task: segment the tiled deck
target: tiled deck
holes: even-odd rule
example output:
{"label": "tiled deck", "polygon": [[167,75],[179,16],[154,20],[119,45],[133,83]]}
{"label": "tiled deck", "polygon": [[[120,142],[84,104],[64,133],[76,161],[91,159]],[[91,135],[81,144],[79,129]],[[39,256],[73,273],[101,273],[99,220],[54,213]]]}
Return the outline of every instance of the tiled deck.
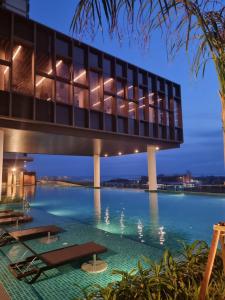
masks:
{"label": "tiled deck", "polygon": [[59,240],[49,245],[44,244],[40,242],[40,238],[35,240],[31,240],[26,242],[32,249],[39,253],[53,249],[65,247],[65,245],[80,244],[90,241],[94,241],[105,246],[109,249],[107,253],[101,255],[101,258],[107,261],[108,265],[107,271],[99,274],[88,274],[79,269],[79,263],[70,264],[48,271],[38,279],[36,283],[29,285],[24,281],[20,281],[14,278],[8,269],[8,263],[18,261],[25,250],[23,244],[15,243],[0,248],[0,280],[4,285],[13,300],[34,300],[38,299],[51,300],[69,300],[79,298],[83,298],[82,294],[77,285],[82,289],[93,284],[99,284],[103,286],[114,280],[119,279],[119,277],[111,274],[114,269],[126,270],[127,271],[135,267],[139,258],[143,255],[156,259],[161,255],[161,251],[144,244],[142,244],[126,238],[122,238],[118,235],[105,232],[87,225],[65,219],[50,215],[36,209],[32,209],[32,214],[34,218],[33,223],[26,224],[25,227],[35,226],[49,224],[56,224],[64,228],[65,232],[61,233]]}

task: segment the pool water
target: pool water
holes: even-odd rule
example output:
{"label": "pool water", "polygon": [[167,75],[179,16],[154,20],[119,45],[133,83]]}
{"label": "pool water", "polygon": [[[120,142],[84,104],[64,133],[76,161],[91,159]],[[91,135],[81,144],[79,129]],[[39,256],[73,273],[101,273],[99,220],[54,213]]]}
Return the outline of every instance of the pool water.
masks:
{"label": "pool water", "polygon": [[[25,246],[18,242],[7,245],[0,248],[0,280],[8,292],[12,300],[60,300],[83,299],[82,289],[97,284],[104,286],[115,280],[119,280],[120,276],[111,273],[114,269],[128,271],[137,267],[138,262],[144,255],[156,261],[161,258],[164,249],[168,248],[175,253],[179,250],[180,241],[190,242],[196,239],[203,239],[209,242],[211,238],[213,224],[225,219],[225,197],[200,196],[177,194],[167,194],[163,193],[153,194],[138,190],[118,189],[106,189],[96,190],[87,188],[38,186],[34,194],[26,192],[27,199],[30,203],[30,208],[20,202],[8,205],[1,204],[0,209],[11,207],[18,209],[26,207],[26,211],[33,216],[33,221],[19,226],[21,228],[50,224],[56,224],[65,230],[51,243],[45,243],[47,237],[37,238],[25,242]],[[107,247],[108,251],[99,257],[108,263],[108,268],[105,272],[93,275],[83,272],[80,268],[80,262],[68,264],[45,272],[34,284],[30,285],[23,280],[19,281],[8,270],[9,263],[17,262],[32,254],[27,251],[26,245],[39,253],[76,244],[80,244],[93,241]],[[7,228],[13,231],[15,226]]]}
{"label": "pool water", "polygon": [[225,220],[225,197],[219,197],[178,194],[154,193],[148,193],[141,190],[115,189],[106,188],[101,190],[97,189],[80,188],[66,187],[62,188],[56,187],[43,187],[39,186],[36,191],[31,203],[31,210],[34,208],[62,218],[68,219],[68,221],[75,220],[92,226],[102,230],[106,233],[111,233],[121,237],[126,237],[145,244],[158,248],[168,248],[172,251],[176,250],[181,241],[190,242],[197,239],[205,240],[209,242],[211,238],[213,224],[219,221]]}

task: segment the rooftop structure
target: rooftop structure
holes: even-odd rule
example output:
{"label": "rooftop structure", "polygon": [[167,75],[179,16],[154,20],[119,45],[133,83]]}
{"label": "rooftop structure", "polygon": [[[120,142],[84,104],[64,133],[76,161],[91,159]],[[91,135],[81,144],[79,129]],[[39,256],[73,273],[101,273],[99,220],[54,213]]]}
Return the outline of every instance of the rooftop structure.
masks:
{"label": "rooftop structure", "polygon": [[31,20],[4,9],[0,9],[0,125],[4,134],[4,151],[11,152],[94,156],[96,185],[100,186],[100,156],[110,156],[128,154],[148,151],[149,163],[149,171],[155,179],[153,183],[154,191],[156,186],[155,150],[160,149],[178,148],[183,141],[181,102],[181,92],[180,85],[101,51]]}

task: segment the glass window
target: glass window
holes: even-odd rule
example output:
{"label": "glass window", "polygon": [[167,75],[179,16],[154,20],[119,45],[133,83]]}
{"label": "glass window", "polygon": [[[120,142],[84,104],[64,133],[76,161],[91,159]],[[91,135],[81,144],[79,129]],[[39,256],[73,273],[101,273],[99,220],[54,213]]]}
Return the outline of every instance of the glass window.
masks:
{"label": "glass window", "polygon": [[133,102],[129,102],[129,106],[128,113],[129,118],[136,119],[137,119],[137,107],[136,103]]}
{"label": "glass window", "polygon": [[91,52],[89,54],[89,63],[91,67],[93,67],[98,68],[99,66],[99,55],[95,53]]}
{"label": "glass window", "polygon": [[126,117],[128,116],[128,102],[126,100],[120,99],[118,97],[117,102],[117,111],[118,115]]}
{"label": "glass window", "polygon": [[182,127],[181,116],[181,106],[179,102],[178,101],[174,101],[174,123],[175,127],[179,127],[180,128]]}
{"label": "glass window", "polygon": [[39,29],[37,31],[37,37],[36,56],[36,67],[38,71],[43,72],[47,74],[52,74],[53,72],[53,66],[52,61],[53,51],[52,53],[53,45],[53,38],[51,34],[50,34],[46,31]]}
{"label": "glass window", "polygon": [[177,97],[180,97],[180,89],[178,85],[173,85],[173,95]]}
{"label": "glass window", "polygon": [[112,71],[112,64],[110,59],[104,58],[103,63],[103,70],[104,74],[110,75],[111,77]]}
{"label": "glass window", "polygon": [[114,92],[114,79],[111,77],[107,75],[104,75],[104,91],[112,93]]}
{"label": "glass window", "polygon": [[115,98],[111,96],[105,95],[104,98],[104,112],[108,114],[115,114]]}
{"label": "glass window", "polygon": [[159,124],[163,124],[164,126],[164,111],[160,109],[158,111],[158,122]]}
{"label": "glass window", "polygon": [[122,64],[118,63],[116,65],[116,76],[120,77],[124,77],[124,68]]}
{"label": "glass window", "polygon": [[149,122],[151,123],[155,123],[156,119],[155,121],[155,108],[150,106],[149,109]]}
{"label": "glass window", "polygon": [[88,90],[83,88],[75,87],[74,88],[74,104],[75,106],[80,108],[84,108],[88,109],[89,105],[88,104]]}
{"label": "glass window", "polygon": [[170,126],[170,115],[168,111],[166,111],[166,118],[165,122],[166,126]]}
{"label": "glass window", "polygon": [[132,100],[133,98],[134,100],[134,86],[132,84],[128,84],[128,89],[127,87],[128,91],[128,99]]}
{"label": "glass window", "polygon": [[83,48],[76,46],[74,47],[73,56],[73,61],[75,65],[78,64],[82,66],[86,65],[85,64],[85,50]]}
{"label": "glass window", "polygon": [[69,63],[64,61],[60,59],[57,59],[56,62],[56,75],[65,79],[69,80],[70,78],[70,65]]}
{"label": "glass window", "polygon": [[74,77],[73,81],[76,83],[85,84],[87,83],[87,73],[83,66],[79,65],[75,65],[74,68]]}
{"label": "glass window", "polygon": [[67,57],[71,56],[70,49],[70,43],[68,41],[58,38],[56,38],[56,55],[58,55],[62,56]]}
{"label": "glass window", "polygon": [[155,105],[154,93],[153,92],[149,92],[148,97],[149,105]]}
{"label": "glass window", "polygon": [[152,77],[148,76],[148,89],[150,93],[153,89],[153,84]]}
{"label": "glass window", "polygon": [[44,77],[40,76],[36,76],[36,97],[40,99],[47,100],[49,101],[54,100],[54,81],[51,79]]}
{"label": "glass window", "polygon": [[158,79],[157,82],[157,90],[160,91],[164,91],[164,81],[162,79]]}
{"label": "glass window", "polygon": [[161,94],[161,96],[159,93],[158,97],[157,102],[158,100],[158,106],[161,110],[162,109],[164,108],[164,99],[165,99],[164,95]]}
{"label": "glass window", "polygon": [[101,92],[100,77],[98,73],[94,72],[90,72],[90,108],[96,110],[101,110],[102,107],[101,102],[101,96],[100,98]]}
{"label": "glass window", "polygon": [[9,91],[9,73],[10,69],[9,67],[4,65],[0,65],[0,90],[3,91]]}
{"label": "glass window", "polygon": [[129,68],[128,69],[127,79],[130,83],[134,83],[134,70]]}
{"label": "glass window", "polygon": [[29,48],[19,45],[15,45],[13,49],[13,65],[12,69],[13,73],[12,87],[13,91],[24,94],[29,95],[33,95],[34,86],[33,85],[33,50]]}
{"label": "glass window", "polygon": [[67,104],[71,104],[71,100],[70,85],[59,81],[56,81],[56,100],[63,103]]}
{"label": "glass window", "polygon": [[0,41],[0,59],[7,61],[11,60],[10,59],[10,44],[9,40],[1,38]]}
{"label": "glass window", "polygon": [[125,87],[123,82],[119,81],[117,81],[116,86],[116,92],[118,97],[125,98]]}

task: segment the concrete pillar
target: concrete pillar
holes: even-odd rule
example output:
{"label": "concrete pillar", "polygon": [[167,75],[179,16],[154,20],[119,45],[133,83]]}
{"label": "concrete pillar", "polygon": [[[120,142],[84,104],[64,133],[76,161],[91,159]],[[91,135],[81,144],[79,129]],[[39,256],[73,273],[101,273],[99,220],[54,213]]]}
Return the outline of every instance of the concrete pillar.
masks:
{"label": "concrete pillar", "polygon": [[155,146],[152,146],[148,145],[147,147],[148,165],[148,187],[149,191],[153,191],[151,192],[157,191],[157,182],[156,165],[156,157],[155,153],[156,151]]}
{"label": "concrete pillar", "polygon": [[0,131],[0,198],[1,200],[2,187],[2,183],[3,167],[3,153],[4,137],[4,133],[1,129]]}
{"label": "concrete pillar", "polygon": [[96,154],[94,156],[94,188],[100,188],[100,156]]}

